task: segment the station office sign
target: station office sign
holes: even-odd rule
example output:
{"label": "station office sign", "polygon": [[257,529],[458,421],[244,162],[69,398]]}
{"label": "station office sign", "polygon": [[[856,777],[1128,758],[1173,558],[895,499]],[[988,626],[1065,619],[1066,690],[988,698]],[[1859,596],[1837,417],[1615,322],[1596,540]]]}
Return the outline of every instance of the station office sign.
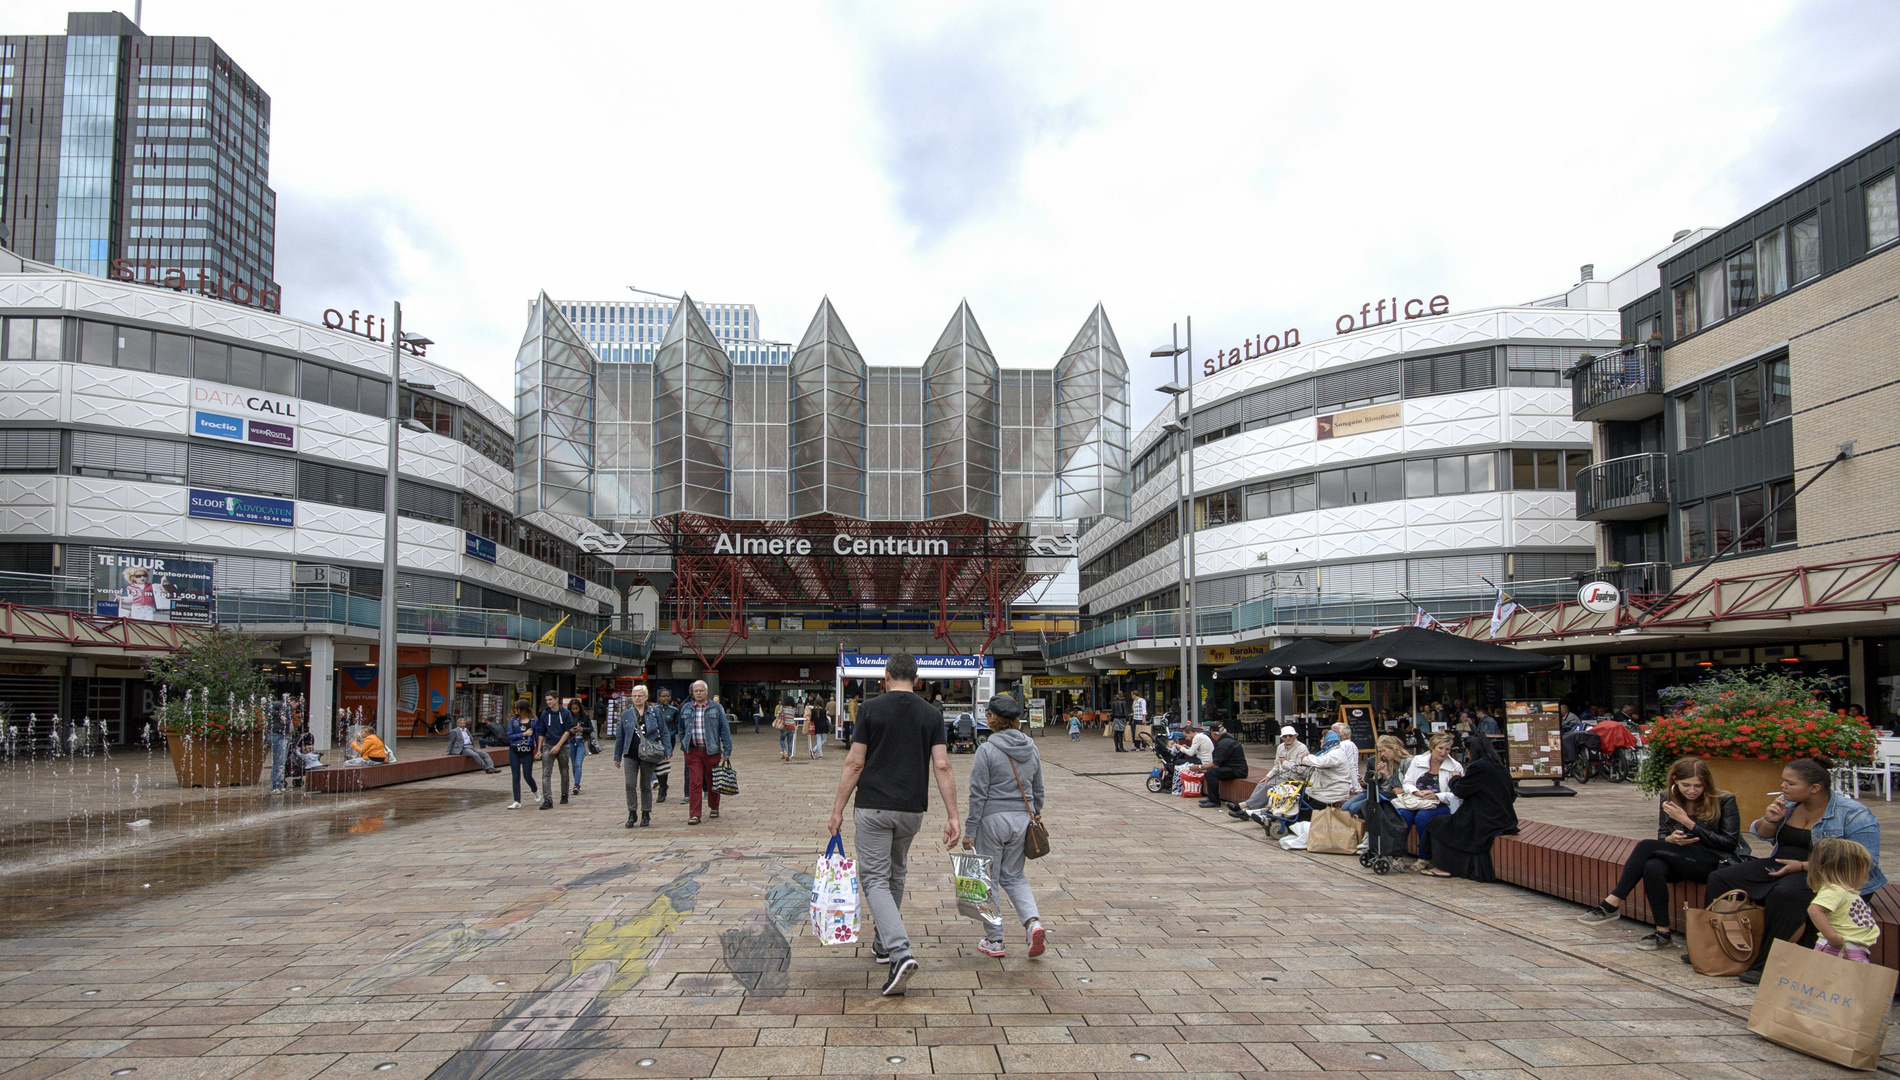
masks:
{"label": "station office sign", "polygon": [[295,451],[297,447],[297,399],[209,383],[193,382],[191,388],[192,435]]}
{"label": "station office sign", "polygon": [[263,525],[285,528],[295,528],[295,502],[288,500],[206,490],[189,488],[188,516],[196,518]]}
{"label": "station office sign", "polygon": [[1365,408],[1332,414],[1317,416],[1317,439],[1323,440],[1391,429],[1402,426],[1402,402],[1392,402]]}

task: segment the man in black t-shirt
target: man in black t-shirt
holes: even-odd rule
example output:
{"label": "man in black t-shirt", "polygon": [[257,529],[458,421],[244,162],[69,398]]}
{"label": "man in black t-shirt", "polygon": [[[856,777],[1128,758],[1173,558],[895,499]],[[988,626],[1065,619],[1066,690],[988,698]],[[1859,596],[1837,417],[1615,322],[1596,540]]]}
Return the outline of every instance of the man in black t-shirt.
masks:
{"label": "man in black t-shirt", "polygon": [[933,773],[948,816],[942,837],[947,848],[961,839],[954,778],[946,750],[942,713],[914,692],[918,664],[913,656],[902,652],[891,655],[885,666],[884,694],[861,705],[828,826],[830,835],[840,833],[846,803],[855,790],[854,839],[859,882],[874,922],[873,953],[877,962],[891,965],[883,995],[902,995],[917,966],[901,916],[908,850],[928,811],[928,783]]}

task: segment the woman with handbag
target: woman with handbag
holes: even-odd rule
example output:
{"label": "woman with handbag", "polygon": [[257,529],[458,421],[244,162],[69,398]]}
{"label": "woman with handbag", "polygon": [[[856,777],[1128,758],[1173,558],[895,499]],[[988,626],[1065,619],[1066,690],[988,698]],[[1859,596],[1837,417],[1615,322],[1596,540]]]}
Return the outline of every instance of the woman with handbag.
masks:
{"label": "woman with handbag", "polygon": [[812,715],[811,724],[812,745],[811,755],[815,760],[823,757],[823,748],[827,738],[832,733],[832,721],[829,708],[830,702],[821,701]]}
{"label": "woman with handbag", "polygon": [[510,750],[510,766],[513,800],[508,809],[519,809],[521,804],[520,795],[524,778],[530,793],[539,793],[532,771],[535,758],[534,711],[527,699],[517,700],[506,728],[506,736]]}
{"label": "woman with handbag", "polygon": [[664,708],[648,705],[647,687],[637,683],[630,693],[630,707],[621,714],[615,737],[614,762],[624,770],[628,813],[625,828],[650,826],[655,771],[658,764],[670,760],[674,746],[674,737]]}
{"label": "woman with handbag", "polygon": [[1412,759],[1405,769],[1399,794],[1393,801],[1398,814],[1417,834],[1418,859],[1428,864],[1431,858],[1429,823],[1437,817],[1457,812],[1460,800],[1452,791],[1454,782],[1465,774],[1464,767],[1451,756],[1453,739],[1449,732],[1438,732],[1429,737],[1428,752]]}
{"label": "woman with handbag", "polygon": [[1418,872],[1432,877],[1463,877],[1486,883],[1496,880],[1489,852],[1495,837],[1517,832],[1518,821],[1514,808],[1516,785],[1487,736],[1473,733],[1465,742],[1467,762],[1464,775],[1452,781],[1451,790],[1462,802],[1457,812],[1433,820],[1427,833],[1433,853],[1430,865]]}
{"label": "woman with handbag", "polygon": [[1607,923],[1621,917],[1623,904],[1640,879],[1644,886],[1654,931],[1638,941],[1638,948],[1650,952],[1673,945],[1669,885],[1682,880],[1705,884],[1714,872],[1749,855],[1749,849],[1741,834],[1736,796],[1717,790],[1707,762],[1697,757],[1683,757],[1671,764],[1659,813],[1657,839],[1640,842],[1625,865],[1617,885],[1598,906],[1578,917],[1585,924]]}
{"label": "woman with handbag", "polygon": [[798,715],[791,694],[785,694],[777,708],[773,722],[774,728],[778,730],[781,752],[781,762],[790,761],[795,740]]}
{"label": "woman with handbag", "polygon": [[1390,801],[1399,795],[1403,776],[1409,757],[1402,743],[1393,735],[1384,735],[1376,738],[1374,755],[1366,761],[1362,790],[1347,800],[1341,809],[1361,819],[1366,817],[1365,807],[1375,788],[1379,790],[1380,797]]}
{"label": "woman with handbag", "polygon": [[1836,836],[1858,842],[1870,852],[1873,862],[1871,875],[1861,890],[1863,898],[1887,884],[1879,862],[1880,826],[1872,811],[1857,800],[1831,790],[1832,758],[1819,756],[1794,760],[1783,768],[1779,796],[1749,828],[1754,835],[1773,844],[1769,857],[1744,861],[1713,871],[1706,882],[1705,897],[1713,898],[1737,889],[1764,908],[1765,937],[1752,966],[1739,977],[1746,985],[1759,983],[1771,940],[1778,939],[1800,942],[1811,929],[1807,910],[1815,894],[1808,881],[1807,861],[1814,842]]}
{"label": "woman with handbag", "polygon": [[[1007,895],[1025,930],[1029,957],[1041,956],[1045,947],[1045,932],[1040,923],[1034,897],[1024,872],[1024,861],[1048,852],[1047,833],[1041,822],[1044,788],[1039,755],[1033,742],[1019,728],[1023,708],[1013,696],[1004,694],[989,698],[987,722],[991,735],[977,750],[971,766],[968,813],[964,829],[963,848],[992,859],[997,886]],[[1000,958],[1005,955],[1002,923],[986,924],[986,935],[976,948],[985,955]]]}

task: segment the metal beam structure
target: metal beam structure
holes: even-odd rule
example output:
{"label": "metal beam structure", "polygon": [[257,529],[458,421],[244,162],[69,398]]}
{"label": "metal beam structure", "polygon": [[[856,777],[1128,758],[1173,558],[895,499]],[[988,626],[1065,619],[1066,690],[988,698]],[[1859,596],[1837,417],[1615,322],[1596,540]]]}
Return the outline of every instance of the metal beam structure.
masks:
{"label": "metal beam structure", "polygon": [[196,640],[199,630],[184,625],[21,606],[9,603],[0,603],[0,646],[50,645],[103,654],[118,652],[159,654],[173,651]]}

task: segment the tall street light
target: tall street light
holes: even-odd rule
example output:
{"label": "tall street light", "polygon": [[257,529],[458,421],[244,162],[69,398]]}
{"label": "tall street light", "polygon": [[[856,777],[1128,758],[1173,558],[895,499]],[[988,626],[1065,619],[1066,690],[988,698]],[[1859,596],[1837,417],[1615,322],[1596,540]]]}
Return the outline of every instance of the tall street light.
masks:
{"label": "tall street light", "polygon": [[401,351],[404,345],[422,347],[433,343],[428,337],[403,332],[401,303],[393,304],[389,393],[387,401],[388,445],[385,491],[383,561],[379,629],[377,720],[378,735],[393,754],[397,733],[398,653],[397,647],[398,575],[398,477],[400,434],[405,421],[402,415],[400,394],[405,385],[415,389],[433,389],[429,384],[403,384],[401,376]]}
{"label": "tall street light", "polygon": [[[1154,349],[1150,357],[1169,357],[1173,364],[1173,379],[1157,389],[1173,398],[1174,416],[1164,427],[1170,438],[1181,438],[1186,445],[1177,456],[1177,498],[1180,510],[1177,561],[1181,617],[1180,629],[1185,720],[1192,724],[1199,724],[1198,685],[1198,638],[1192,585],[1196,571],[1192,506],[1194,488],[1192,423],[1191,418],[1192,325],[1190,316],[1186,321],[1186,344],[1181,344],[1178,323],[1171,330],[1171,346]],[[1188,382],[1182,383],[1180,356],[1188,355]],[[1184,418],[1184,399],[1188,415]]]}

